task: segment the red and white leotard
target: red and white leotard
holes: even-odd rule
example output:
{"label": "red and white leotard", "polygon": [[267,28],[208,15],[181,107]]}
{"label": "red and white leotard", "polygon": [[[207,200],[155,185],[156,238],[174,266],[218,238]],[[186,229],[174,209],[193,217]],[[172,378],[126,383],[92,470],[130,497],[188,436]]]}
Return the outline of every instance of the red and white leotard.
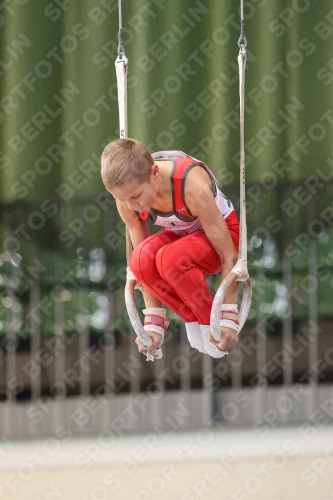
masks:
{"label": "red and white leotard", "polygon": [[222,261],[204,232],[199,218],[192,215],[184,199],[184,187],[186,176],[189,170],[195,166],[202,166],[210,176],[212,184],[212,190],[217,206],[225,220],[236,251],[239,244],[239,222],[232,203],[228,200],[218,188],[215,177],[206,165],[180,151],[163,151],[152,155],[155,161],[173,161],[173,167],[170,176],[172,188],[172,213],[163,213],[153,209],[146,213],[136,212],[140,221],[149,219],[155,224],[163,226],[168,230],[157,232],[149,236],[132,250],[130,266],[135,276],[140,283],[165,305],[174,311],[187,323],[197,322],[208,327],[210,323],[210,315],[213,299],[204,276],[222,272]]}
{"label": "red and white leotard", "polygon": [[191,157],[180,151],[165,151],[160,157],[157,152],[153,156],[156,161],[173,161],[173,167],[170,176],[172,191],[172,197],[173,211],[169,213],[160,212],[152,208],[147,212],[136,212],[137,217],[141,220],[145,220],[149,219],[155,225],[163,226],[179,236],[189,234],[202,229],[201,223],[198,217],[192,215],[184,199],[184,190],[186,177],[190,169],[196,166],[200,166],[204,168],[210,176],[212,184],[212,192],[214,196],[216,204],[220,212],[225,220],[234,210],[233,203],[221,192],[217,185],[217,182],[213,174],[205,164]]}

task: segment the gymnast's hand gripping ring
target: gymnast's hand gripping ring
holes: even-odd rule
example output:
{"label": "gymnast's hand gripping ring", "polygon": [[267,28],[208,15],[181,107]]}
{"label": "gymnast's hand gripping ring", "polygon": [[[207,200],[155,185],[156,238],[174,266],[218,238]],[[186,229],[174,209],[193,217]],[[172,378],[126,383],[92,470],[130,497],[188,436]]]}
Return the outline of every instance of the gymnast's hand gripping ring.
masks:
{"label": "gymnast's hand gripping ring", "polygon": [[236,264],[230,272],[224,279],[216,292],[211,311],[210,322],[211,328],[211,332],[216,341],[220,341],[222,336],[220,328],[220,313],[225,294],[230,285],[238,281],[243,282],[243,295],[239,315],[239,323],[238,334],[244,325],[248,315],[252,298],[252,287],[247,268],[247,262],[243,260],[239,259]]}
{"label": "gymnast's hand gripping ring", "polygon": [[[134,293],[135,286],[137,281],[132,279],[127,279],[125,289],[125,298],[126,306],[129,318],[135,332],[138,337],[144,345],[148,348],[152,345],[152,340],[146,332],[142,324],[139,316],[137,310],[135,302]],[[163,356],[161,348],[159,348],[154,351],[154,355],[147,353],[147,361],[154,361],[154,359],[161,359]]]}

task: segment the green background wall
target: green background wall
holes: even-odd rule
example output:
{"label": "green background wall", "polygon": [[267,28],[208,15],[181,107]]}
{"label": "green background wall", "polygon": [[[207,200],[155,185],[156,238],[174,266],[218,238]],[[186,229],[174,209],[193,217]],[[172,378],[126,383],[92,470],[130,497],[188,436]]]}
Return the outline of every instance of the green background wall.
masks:
{"label": "green background wall", "polygon": [[[98,159],[106,142],[117,137],[118,122],[114,62],[116,56],[118,21],[116,0],[64,0],[42,1],[14,0],[2,7],[0,21],[1,136],[0,141],[0,200],[42,199],[59,193],[66,200],[98,193],[104,189],[99,176]],[[237,64],[239,28],[238,2],[227,0],[194,1],[190,0],[125,0],[123,4],[124,43],[129,61],[129,136],[142,140],[153,150],[181,149],[207,162],[223,184],[237,182],[239,141],[238,118],[238,73]],[[253,0],[244,2],[246,35],[248,40],[248,67],[246,77],[246,120],[247,182],[267,182],[284,179],[302,180],[319,170],[328,178],[332,173],[333,89],[333,4],[326,0]],[[78,168],[83,164],[91,169],[84,174]],[[287,159],[287,168],[281,169],[281,158]]]}

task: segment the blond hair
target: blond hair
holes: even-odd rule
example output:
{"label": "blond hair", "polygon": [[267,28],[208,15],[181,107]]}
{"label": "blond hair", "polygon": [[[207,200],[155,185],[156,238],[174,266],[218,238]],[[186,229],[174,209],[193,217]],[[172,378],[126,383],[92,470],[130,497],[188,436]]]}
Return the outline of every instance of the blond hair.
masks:
{"label": "blond hair", "polygon": [[149,181],[151,172],[151,168],[154,164],[153,159],[147,148],[142,142],[132,139],[118,139],[109,143],[105,148],[101,157],[101,176],[106,189],[110,190],[113,188],[122,186],[134,180],[140,184]]}

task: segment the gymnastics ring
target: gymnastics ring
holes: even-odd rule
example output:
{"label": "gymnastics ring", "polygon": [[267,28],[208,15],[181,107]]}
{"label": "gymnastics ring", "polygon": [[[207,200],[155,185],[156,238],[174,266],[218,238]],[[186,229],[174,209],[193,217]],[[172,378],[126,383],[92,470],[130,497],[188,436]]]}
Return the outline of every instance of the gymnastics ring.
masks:
{"label": "gymnastics ring", "polygon": [[239,315],[239,324],[238,333],[240,332],[244,325],[249,312],[252,298],[252,284],[247,269],[247,262],[243,260],[239,259],[234,267],[224,279],[218,289],[215,295],[211,311],[210,322],[211,328],[211,332],[216,341],[220,342],[222,335],[220,328],[220,312],[226,292],[230,285],[238,281],[243,282],[243,295]]}
{"label": "gymnastics ring", "polygon": [[[128,314],[131,323],[134,330],[138,337],[144,345],[148,348],[152,345],[152,339],[148,335],[145,330],[142,324],[139,316],[137,310],[135,302],[134,293],[135,286],[137,281],[132,279],[127,279],[125,289],[125,301]],[[164,356],[160,347],[154,351],[154,355],[147,353],[147,361],[154,361],[154,359],[160,359]]]}
{"label": "gymnastics ring", "polygon": [[[117,81],[119,116],[119,121],[120,139],[128,138],[127,107],[127,78],[128,60],[125,54],[125,50],[122,41],[122,21],[121,0],[119,0],[118,5],[119,11],[118,56],[115,62]],[[134,296],[134,291],[136,284],[136,280],[127,277],[125,289],[125,302],[129,318],[133,328],[138,337],[144,345],[148,348],[152,345],[152,340],[147,334],[140,320],[136,307]],[[132,246],[128,229],[126,226],[126,254],[127,266],[129,262]],[[154,355],[146,353],[147,361],[154,361],[154,359],[159,359],[163,356],[161,348],[154,351]]]}

